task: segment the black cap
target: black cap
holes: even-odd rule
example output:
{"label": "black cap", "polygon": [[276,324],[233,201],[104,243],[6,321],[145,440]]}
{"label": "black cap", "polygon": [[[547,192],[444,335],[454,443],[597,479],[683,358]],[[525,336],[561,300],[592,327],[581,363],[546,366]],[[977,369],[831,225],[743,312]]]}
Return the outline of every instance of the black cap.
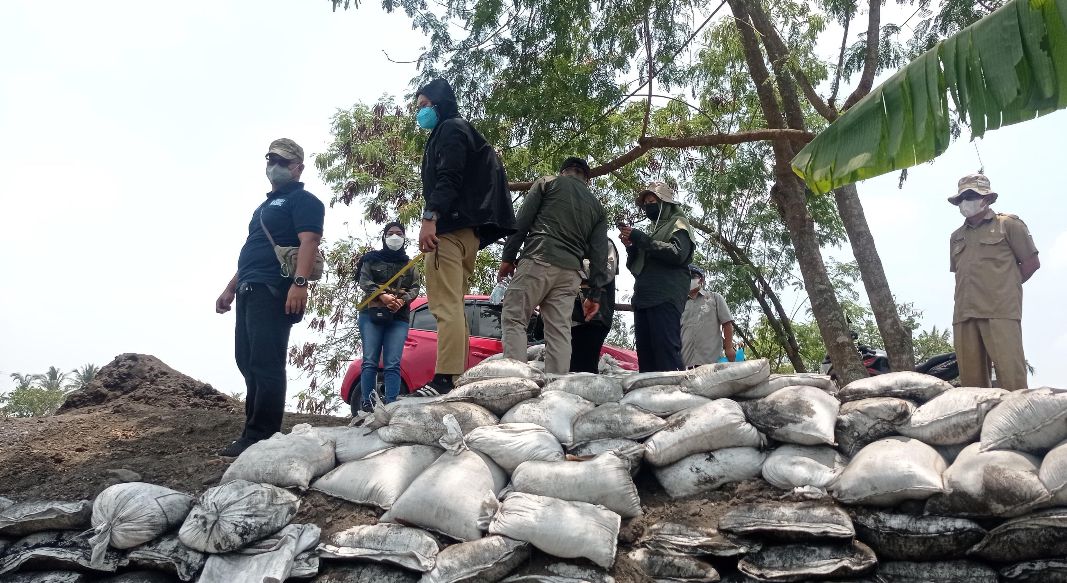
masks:
{"label": "black cap", "polygon": [[562,172],[572,167],[576,167],[582,170],[588,178],[591,173],[588,163],[584,159],[572,156],[565,159],[561,165],[559,172]]}
{"label": "black cap", "polygon": [[694,264],[690,264],[688,267],[690,272],[693,274],[699,275],[701,278],[705,277],[705,272],[699,267]]}

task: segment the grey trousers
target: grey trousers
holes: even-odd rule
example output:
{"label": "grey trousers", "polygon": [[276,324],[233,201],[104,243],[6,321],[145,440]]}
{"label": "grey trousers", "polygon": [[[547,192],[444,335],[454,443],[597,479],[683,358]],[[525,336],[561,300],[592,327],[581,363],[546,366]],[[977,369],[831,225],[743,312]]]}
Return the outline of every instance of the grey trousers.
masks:
{"label": "grey trousers", "polygon": [[535,308],[539,305],[545,331],[545,373],[566,374],[570,366],[572,313],[581,278],[577,271],[565,269],[531,259],[523,259],[519,264],[503,299],[502,318],[504,356],[525,362],[527,350],[527,326]]}

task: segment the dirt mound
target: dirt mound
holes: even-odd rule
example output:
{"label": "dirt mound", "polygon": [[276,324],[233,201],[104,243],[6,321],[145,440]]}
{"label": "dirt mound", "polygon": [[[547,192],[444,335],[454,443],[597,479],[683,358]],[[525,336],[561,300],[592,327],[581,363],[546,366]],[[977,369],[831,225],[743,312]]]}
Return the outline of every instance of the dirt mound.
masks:
{"label": "dirt mound", "polygon": [[198,381],[171,368],[154,356],[130,353],[120,355],[100,370],[90,385],[70,394],[58,412],[64,414],[100,406],[113,406],[126,403],[139,403],[161,408],[230,409],[237,405],[237,401],[215,390],[211,385]]}

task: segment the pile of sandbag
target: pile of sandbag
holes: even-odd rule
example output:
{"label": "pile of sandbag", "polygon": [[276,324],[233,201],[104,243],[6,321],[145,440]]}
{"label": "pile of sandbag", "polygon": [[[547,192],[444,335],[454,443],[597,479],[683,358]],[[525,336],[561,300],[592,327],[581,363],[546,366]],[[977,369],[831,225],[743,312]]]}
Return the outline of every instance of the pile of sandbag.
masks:
{"label": "pile of sandbag", "polygon": [[[1067,393],[1052,389],[1014,392],[954,386],[930,376],[906,371],[864,379],[838,389],[825,375],[770,373],[766,360],[708,365],[688,371],[634,373],[606,365],[607,374],[546,375],[538,364],[543,352],[532,349],[529,364],[497,357],[468,370],[447,396],[400,399],[342,428],[298,427],[252,446],[227,469],[219,485],[195,497],[149,484],[123,484],[104,491],[95,501],[10,504],[0,498],[0,575],[60,566],[39,583],[79,580],[80,574],[161,571],[184,581],[276,581],[315,576],[321,560],[352,569],[352,577],[430,583],[468,581],[609,581],[620,553],[650,579],[666,581],[1067,581],[1067,508],[1056,507],[1067,499]],[[653,479],[669,498],[704,496],[731,483],[760,479],[783,491],[779,499],[730,504],[717,519],[650,523],[620,551],[623,524],[646,513],[638,485]],[[378,510],[379,522],[338,532],[321,541],[317,526],[290,523],[308,489]],[[635,482],[643,468],[651,477]]]}

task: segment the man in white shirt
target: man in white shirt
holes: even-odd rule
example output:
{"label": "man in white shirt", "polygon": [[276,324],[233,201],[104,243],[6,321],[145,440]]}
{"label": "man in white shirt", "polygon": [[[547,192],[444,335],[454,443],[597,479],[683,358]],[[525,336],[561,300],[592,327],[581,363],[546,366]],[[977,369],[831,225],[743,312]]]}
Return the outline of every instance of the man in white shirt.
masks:
{"label": "man in white shirt", "polygon": [[730,361],[735,361],[736,355],[733,340],[733,317],[724,299],[720,294],[703,290],[705,279],[704,271],[694,265],[690,265],[691,287],[685,309],[682,315],[682,355],[686,369],[717,362],[724,356]]}

